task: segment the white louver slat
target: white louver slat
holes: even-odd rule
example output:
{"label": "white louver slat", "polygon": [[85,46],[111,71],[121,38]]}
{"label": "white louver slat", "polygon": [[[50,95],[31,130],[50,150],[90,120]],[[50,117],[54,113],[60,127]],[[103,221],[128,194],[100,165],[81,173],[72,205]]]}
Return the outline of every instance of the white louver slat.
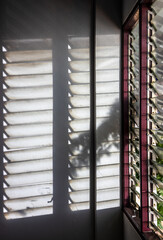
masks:
{"label": "white louver slat", "polygon": [[19,149],[24,148],[28,148],[46,146],[52,145],[52,135],[37,135],[39,136],[28,137],[12,138],[5,138],[4,140],[4,144],[7,148],[11,149],[15,149],[15,148]]}
{"label": "white louver slat", "polygon": [[[4,105],[4,193],[4,214],[6,219],[12,219],[51,214],[53,213],[53,201],[51,201],[53,193],[53,166],[52,162],[53,148],[53,142],[52,138],[53,130],[53,102],[52,65],[52,46],[50,39],[42,40],[40,39],[36,40],[29,40],[3,41],[3,67]],[[32,43],[34,43],[34,49]]]}
{"label": "white louver slat", "polygon": [[39,86],[39,87],[17,88],[11,88],[4,90],[4,95],[8,98],[12,100],[31,99],[37,99],[41,98],[43,99],[45,98],[52,97],[52,87],[46,86],[42,86],[44,87]]}
{"label": "white louver slat", "polygon": [[48,62],[37,62],[17,63],[11,63],[7,64],[4,66],[4,70],[7,74],[12,75],[16,75],[33,74],[38,74],[36,73],[43,74],[47,74],[52,73],[52,62],[50,61],[46,61]]}
{"label": "white louver slat", "polygon": [[49,184],[44,183],[46,184],[36,184],[34,185],[14,187],[6,188],[5,192],[8,197],[16,200],[17,199],[23,199],[23,198],[39,196],[48,195],[52,194],[53,190],[53,185],[48,183]]}
{"label": "white louver slat", "polygon": [[[22,87],[37,87],[51,85],[52,87],[52,74],[41,75],[37,74],[39,75],[33,75],[17,76],[10,76],[4,77],[4,81],[7,86],[10,87],[17,87],[15,88]],[[33,81],[33,78],[35,78],[35,81]]]}
{"label": "white louver slat", "polygon": [[[117,80],[119,77],[119,72],[116,70],[109,71],[105,70],[100,72],[100,71],[96,73],[96,81],[99,82],[105,82]],[[89,72],[81,72],[79,73],[70,73],[69,76],[72,82],[81,83],[81,81],[84,83],[89,83],[89,79],[90,75]]]}
{"label": "white louver slat", "polygon": [[52,57],[51,50],[37,50],[31,51],[28,50],[24,51],[10,51],[5,53],[5,57],[7,61],[7,62],[11,63],[22,62],[41,61],[47,61],[51,59],[52,59]]}
{"label": "white louver slat", "polygon": [[[89,96],[85,95],[87,96],[78,95],[75,95],[71,97],[70,96],[69,100],[72,106],[75,107],[85,107],[89,106]],[[105,101],[110,103],[112,105],[118,97],[119,96],[118,93],[114,93],[112,94],[101,94],[103,95],[97,94],[96,97],[96,102],[98,106],[103,106],[105,102]]]}
{"label": "white louver slat", "polygon": [[12,174],[6,175],[4,176],[4,180],[8,185],[13,187],[16,186],[16,187],[19,186],[29,185],[42,183],[45,182],[52,182],[52,171],[44,171],[40,172],[37,170],[36,172],[32,172],[17,174]]}
{"label": "white louver slat", "polygon": [[[101,58],[97,60],[96,65],[96,69],[99,70],[116,69],[116,68],[119,63],[119,59],[115,58]],[[89,61],[72,61],[70,64],[71,67],[73,71],[87,71],[91,70],[89,68]]]}
{"label": "white louver slat", "polygon": [[5,165],[5,169],[9,172],[7,173],[14,174],[26,172],[32,172],[46,170],[52,170],[52,160],[50,157],[49,159],[37,160],[25,161],[18,162],[7,164],[3,164]]}
{"label": "white louver slat", "polygon": [[28,100],[8,101],[4,102],[4,107],[9,113],[12,112],[26,112],[44,110],[51,110],[53,107],[53,102],[51,98],[48,98],[44,99],[36,99]]}
{"label": "white louver slat", "polygon": [[[53,210],[53,209],[54,208],[45,206],[43,207],[36,207],[38,208],[30,207],[26,207],[25,210],[10,211],[10,214],[8,211],[5,215],[6,219],[15,219],[28,217],[35,216],[45,215],[52,214]],[[29,202],[28,200],[28,204],[29,206]],[[33,199],[32,201],[34,201]],[[31,206],[33,206],[32,204]],[[50,203],[49,204],[50,206]]]}
{"label": "white louver slat", "polygon": [[42,147],[38,148],[34,148],[16,151],[8,151],[4,152],[4,156],[10,161],[12,162],[17,161],[24,161],[32,159],[39,159],[52,158],[52,147]]}
{"label": "white louver slat", "polygon": [[8,201],[7,199],[5,202],[5,204],[10,211],[16,211],[20,209],[20,205],[22,209],[25,209],[27,204],[31,203],[31,207],[29,204],[29,208],[34,208],[47,207],[52,206],[52,202],[50,205],[48,202],[50,198],[51,200],[52,196],[53,195],[49,195],[45,196],[29,198],[20,199],[12,200]]}
{"label": "white louver slat", "polygon": [[9,113],[5,114],[4,118],[7,123],[10,124],[15,124],[13,125],[22,124],[27,124],[40,123],[44,122],[45,123],[51,123],[52,121],[52,111],[48,111],[44,110],[45,111],[29,112],[25,112],[13,113]]}
{"label": "white louver slat", "polygon": [[[115,207],[119,206],[119,131],[118,129],[119,125],[118,121],[119,117],[119,63],[119,42],[118,37],[112,36],[99,36],[96,51],[97,60],[96,63],[96,103],[97,107],[96,111],[97,143],[97,209],[101,209]],[[90,119],[90,84],[89,61],[89,47],[88,38],[82,38],[70,37],[69,40],[69,174],[69,198],[70,196],[69,204],[72,211],[83,210],[89,208],[89,194],[90,175],[89,164],[89,141]],[[109,121],[114,117],[115,127],[109,125]],[[101,39],[105,39],[105,41],[103,40],[101,45]],[[117,113],[114,115],[114,111]]]}
{"label": "white louver slat", "polygon": [[6,126],[4,127],[4,131],[8,136],[13,137],[21,137],[41,135],[50,134],[52,133],[52,123],[41,123],[37,124],[38,123],[34,124],[27,125],[27,124],[16,125],[12,125]]}

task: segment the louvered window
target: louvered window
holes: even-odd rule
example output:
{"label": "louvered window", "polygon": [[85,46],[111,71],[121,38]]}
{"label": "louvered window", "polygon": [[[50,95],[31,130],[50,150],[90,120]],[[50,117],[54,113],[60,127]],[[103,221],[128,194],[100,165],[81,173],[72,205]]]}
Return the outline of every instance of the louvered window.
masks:
{"label": "louvered window", "polygon": [[128,41],[129,41],[129,77],[128,84],[129,94],[128,98],[129,102],[129,137],[130,141],[129,146],[129,154],[130,152],[129,159],[129,172],[130,178],[129,182],[130,186],[130,202],[133,206],[135,209],[139,210],[140,204],[140,157],[139,146],[140,142],[139,135],[139,122],[140,118],[139,107],[140,102],[139,101],[139,72],[140,74],[139,67],[139,23],[138,21],[130,33]]}
{"label": "louvered window", "polygon": [[6,219],[11,219],[27,217],[47,214],[51,214],[53,211],[52,205],[54,201],[51,201],[53,193],[52,156],[53,149],[52,142],[53,109],[52,70],[52,44],[50,39],[30,39],[26,40],[9,40],[3,41],[3,83],[4,95],[3,100],[4,116],[4,156],[3,160],[4,166],[4,214]]}
{"label": "louvered window", "polygon": [[[115,207],[119,206],[119,37],[115,35],[106,35],[104,36],[97,36],[96,57],[96,130],[97,142],[96,150],[97,158],[96,156],[97,194],[97,209],[101,209]],[[69,130],[69,183],[70,207],[73,211],[76,210],[89,209],[89,188],[90,180],[89,169],[90,161],[89,157],[90,149],[90,93],[89,50],[89,38],[84,38],[70,37],[69,40]]]}
{"label": "louvered window", "polygon": [[[163,103],[162,98],[163,91],[162,78],[162,51],[163,33],[162,29],[163,17],[163,0],[157,0],[151,6],[150,2],[145,1],[138,5],[127,21],[126,26],[124,26],[123,73],[123,81],[124,117],[124,154],[123,191],[124,189],[123,198],[124,210],[127,215],[141,234],[148,237],[149,235],[153,239],[162,239],[163,229],[162,225],[163,221],[163,182],[162,173],[163,143],[162,139],[163,135],[162,127],[163,123],[162,106]],[[125,117],[129,120],[125,124]]]}
{"label": "louvered window", "polygon": [[149,70],[148,75],[148,85],[149,83],[148,92],[148,112],[149,116],[148,123],[149,135],[148,139],[149,151],[148,157],[149,161],[149,174],[150,172],[149,181],[149,193],[150,191],[149,200],[149,213],[150,227],[161,237],[163,233],[163,72],[162,68],[163,60],[163,30],[162,26],[163,22],[163,1],[157,0],[151,7],[148,18],[148,37],[149,35],[148,49],[149,53],[148,58],[148,66]]}

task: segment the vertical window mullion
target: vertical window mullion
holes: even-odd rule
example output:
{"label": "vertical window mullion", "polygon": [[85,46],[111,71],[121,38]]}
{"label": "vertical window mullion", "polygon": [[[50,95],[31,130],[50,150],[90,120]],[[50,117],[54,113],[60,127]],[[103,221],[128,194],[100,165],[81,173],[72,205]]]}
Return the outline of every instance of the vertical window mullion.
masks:
{"label": "vertical window mullion", "polygon": [[148,226],[149,222],[148,215],[148,164],[147,143],[147,51],[148,31],[147,27],[148,21],[148,9],[146,5],[140,5],[140,164],[141,186],[140,190],[141,196],[141,232],[145,232],[150,230]]}
{"label": "vertical window mullion", "polygon": [[91,235],[92,239],[96,240],[96,235],[95,231],[96,227],[96,83],[95,78],[96,62],[95,64],[96,58],[95,49],[96,43],[95,38],[96,40],[96,2],[97,1],[93,0],[91,2],[91,13],[90,11],[91,20],[90,25],[91,23],[90,34],[90,202],[91,222],[91,228],[92,226]]}
{"label": "vertical window mullion", "polygon": [[[0,85],[0,94],[1,92],[0,97],[0,116],[3,116],[3,80],[2,82],[3,77],[3,73],[2,68],[3,70],[2,65],[3,67],[2,60],[2,39],[0,39],[0,47],[1,45],[0,52],[0,80],[1,78]],[[3,215],[3,162],[1,159],[0,164],[0,214]],[[3,117],[1,117],[0,120],[0,150],[1,158],[2,160],[3,152]]]}

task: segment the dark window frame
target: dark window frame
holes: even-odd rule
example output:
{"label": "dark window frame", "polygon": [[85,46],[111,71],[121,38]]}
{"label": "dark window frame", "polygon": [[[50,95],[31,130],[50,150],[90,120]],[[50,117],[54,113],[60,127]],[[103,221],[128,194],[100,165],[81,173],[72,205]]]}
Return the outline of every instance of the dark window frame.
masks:
{"label": "dark window frame", "polygon": [[[143,239],[147,239],[154,240],[159,239],[155,233],[149,228],[149,211],[148,182],[149,184],[148,175],[148,163],[147,134],[147,63],[147,59],[148,51],[147,53],[148,31],[148,11],[151,5],[155,1],[151,0],[142,0],[137,3],[129,16],[125,22],[122,29],[122,167],[122,209],[123,211],[139,234]],[[128,102],[128,53],[128,42],[129,34],[132,29],[137,21],[139,21],[139,40],[140,52],[139,56],[140,60],[140,88],[139,92],[140,96],[140,128],[139,132],[140,136],[140,184],[141,206],[139,211],[135,214],[134,208],[130,205],[129,194],[129,116],[128,111],[129,107]]]}

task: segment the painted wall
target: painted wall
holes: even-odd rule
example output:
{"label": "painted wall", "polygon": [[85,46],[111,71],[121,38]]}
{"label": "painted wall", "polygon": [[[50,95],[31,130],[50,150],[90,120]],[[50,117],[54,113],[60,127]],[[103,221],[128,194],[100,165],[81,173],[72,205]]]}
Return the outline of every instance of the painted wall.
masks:
{"label": "painted wall", "polygon": [[[121,1],[115,1],[97,0],[96,3],[96,35],[110,35],[115,36],[115,39],[119,37],[119,45],[120,43],[121,21]],[[119,207],[113,208],[108,209],[98,210],[96,214],[97,226],[96,230],[97,234],[97,240],[106,240],[111,239],[118,240],[122,240],[122,225],[123,227],[122,220],[122,214],[120,206]],[[97,41],[96,44],[102,44],[102,41]],[[119,58],[120,56],[120,51],[119,53]],[[114,46],[114,41],[113,44]]]}
{"label": "painted wall", "polygon": [[[62,147],[67,145],[67,136],[65,139],[65,134],[67,134],[67,99],[63,99],[63,92],[67,97],[67,80],[68,78],[67,65],[67,40],[65,37],[69,35],[89,35],[90,19],[90,1],[86,0],[63,0],[59,1],[45,0],[41,0],[37,1],[33,0],[7,0],[4,6],[2,19],[3,23],[3,39],[42,38],[47,37],[54,38],[55,49],[54,50],[55,55],[54,57],[55,81],[59,82],[58,87],[54,89],[55,99],[59,104],[55,110],[57,113],[54,118],[55,125],[59,126],[55,132],[54,144],[57,150],[54,154],[54,157],[61,160],[59,164],[55,162],[54,177],[54,183],[59,182],[60,184],[54,188],[55,198],[55,208],[54,215],[30,218],[31,219],[13,220],[9,222],[5,221],[1,218],[0,223],[1,228],[0,235],[0,239],[11,239],[15,240],[24,239],[58,239],[65,240],[69,239],[74,240],[90,240],[91,233],[90,210],[72,212],[67,208],[68,202],[68,186],[67,151],[67,147]],[[98,0],[97,5],[98,12],[97,17],[97,34],[116,34],[120,36],[121,26],[121,0],[116,0],[112,1]],[[120,240],[123,235],[122,230],[122,213],[120,207],[97,211],[97,239],[102,240],[112,239],[116,240]],[[0,192],[2,193],[2,180],[1,182]],[[3,202],[2,197],[0,201]]]}
{"label": "painted wall", "polygon": [[134,228],[131,224],[127,217],[124,215],[123,214],[123,218],[124,234],[124,240],[132,240],[130,239],[135,240],[140,240],[142,239],[138,234]]}

